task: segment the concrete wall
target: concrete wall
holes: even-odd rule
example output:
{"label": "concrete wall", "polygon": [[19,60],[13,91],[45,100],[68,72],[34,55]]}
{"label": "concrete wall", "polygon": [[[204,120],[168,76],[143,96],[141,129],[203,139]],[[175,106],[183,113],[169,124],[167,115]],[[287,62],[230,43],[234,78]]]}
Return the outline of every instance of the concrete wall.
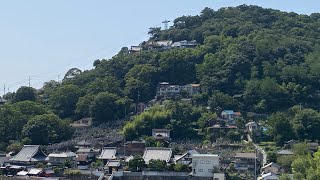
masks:
{"label": "concrete wall", "polygon": [[123,173],[123,176],[119,176],[115,175],[112,180],[211,180],[214,178],[210,177],[197,177],[189,176],[189,173],[171,172],[159,172],[149,171],[146,171],[142,172],[127,172]]}

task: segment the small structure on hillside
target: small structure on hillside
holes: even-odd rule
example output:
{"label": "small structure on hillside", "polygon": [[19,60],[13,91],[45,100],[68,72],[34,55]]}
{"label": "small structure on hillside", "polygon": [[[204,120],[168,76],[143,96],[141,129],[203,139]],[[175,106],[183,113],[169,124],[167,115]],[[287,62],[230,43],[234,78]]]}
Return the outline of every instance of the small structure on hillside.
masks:
{"label": "small structure on hillside", "polygon": [[163,141],[169,141],[171,140],[170,135],[170,130],[166,129],[152,129],[152,135],[156,140]]}
{"label": "small structure on hillside", "polygon": [[266,165],[261,168],[261,172],[262,174],[266,174],[272,172],[270,173],[278,174],[283,172],[283,170],[280,165],[279,165],[275,163],[272,162]]}
{"label": "small structure on hillside", "polygon": [[83,118],[79,120],[72,123],[71,126],[74,128],[80,129],[82,128],[86,128],[92,126],[93,120],[92,122],[92,118]]}
{"label": "small structure on hillside", "polygon": [[185,153],[186,154],[180,155],[174,155],[174,163],[177,164],[183,164],[188,165],[192,163],[192,156],[196,154],[200,154],[195,150],[190,150]]}

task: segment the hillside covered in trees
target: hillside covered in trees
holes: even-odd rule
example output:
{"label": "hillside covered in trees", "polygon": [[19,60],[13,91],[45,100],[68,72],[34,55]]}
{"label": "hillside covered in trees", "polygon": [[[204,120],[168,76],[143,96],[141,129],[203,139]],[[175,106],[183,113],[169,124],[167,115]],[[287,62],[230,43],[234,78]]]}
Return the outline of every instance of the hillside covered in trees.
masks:
{"label": "hillside covered in trees", "polygon": [[[70,138],[72,131],[67,124],[82,117],[93,117],[94,121],[99,122],[111,121],[117,119],[121,119],[133,111],[134,103],[149,101],[155,97],[157,84],[162,81],[182,85],[192,83],[197,83],[201,84],[202,93],[193,97],[196,107],[181,107],[178,112],[180,105],[171,105],[171,111],[157,107],[160,112],[147,112],[152,115],[158,114],[167,124],[162,125],[176,129],[194,126],[199,129],[204,117],[215,116],[203,112],[203,107],[210,106],[212,111],[216,109],[234,109],[245,112],[253,112],[271,114],[279,111],[290,114],[292,106],[299,105],[304,108],[310,108],[304,113],[313,112],[312,121],[320,122],[318,111],[320,107],[320,14],[302,15],[254,6],[241,5],[237,7],[223,8],[216,11],[206,7],[198,16],[184,16],[176,18],[172,27],[166,30],[156,27],[150,28],[150,39],[141,43],[142,47],[153,41],[168,40],[176,41],[189,40],[196,40],[198,44],[195,48],[175,48],[163,51],[143,49],[140,53],[129,54],[129,48],[123,47],[119,53],[110,59],[104,59],[93,61],[94,69],[82,72],[76,69],[71,69],[66,75],[62,82],[49,81],[39,90],[27,87],[22,87],[15,93],[6,94],[4,98],[10,102],[0,108],[0,148],[3,149],[13,141],[26,142],[36,144],[45,144],[58,142]],[[296,114],[294,123],[289,122],[285,125],[292,126],[292,133],[301,133],[308,124],[300,121],[300,115]],[[288,116],[278,113],[272,118],[273,132],[277,133],[281,124],[277,123],[277,118],[282,122]],[[136,118],[143,124],[143,119],[148,118],[148,113]],[[271,135],[275,139],[288,140],[284,137],[276,137],[276,133]],[[134,129],[134,122],[126,126]],[[176,132],[177,138],[182,132]],[[188,123],[183,122],[188,117]]]}

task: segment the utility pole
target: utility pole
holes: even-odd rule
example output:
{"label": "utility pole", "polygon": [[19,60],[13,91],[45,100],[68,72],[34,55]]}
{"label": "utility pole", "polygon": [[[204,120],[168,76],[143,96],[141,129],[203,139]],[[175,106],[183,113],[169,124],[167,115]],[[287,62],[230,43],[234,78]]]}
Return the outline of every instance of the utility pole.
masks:
{"label": "utility pole", "polygon": [[29,75],[29,87],[31,87],[31,83],[30,80],[31,82],[31,77]]}
{"label": "utility pole", "polygon": [[171,21],[165,20],[162,22],[164,25],[164,30],[167,30],[168,28],[168,23]]}
{"label": "utility pole", "polygon": [[257,147],[255,147],[255,162],[254,175],[255,179],[254,180],[258,179],[257,178],[256,175],[257,177],[256,171],[257,173],[256,165],[257,167]]}

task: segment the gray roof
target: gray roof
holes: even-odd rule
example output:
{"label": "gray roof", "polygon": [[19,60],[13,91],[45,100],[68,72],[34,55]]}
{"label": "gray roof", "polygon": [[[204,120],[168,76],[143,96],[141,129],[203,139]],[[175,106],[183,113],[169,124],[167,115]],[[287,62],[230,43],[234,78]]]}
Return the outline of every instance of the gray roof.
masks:
{"label": "gray roof", "polygon": [[120,167],[120,165],[121,165],[119,160],[112,160],[108,161],[108,162],[106,166],[111,167]]}
{"label": "gray roof", "polygon": [[62,153],[52,153],[47,156],[50,157],[61,158],[76,157],[76,154],[72,152],[64,152]]}
{"label": "gray roof", "polygon": [[146,148],[144,153],[143,158],[145,161],[147,165],[151,159],[158,160],[163,160],[167,162],[169,162],[171,158],[172,154],[172,149],[170,148],[153,148],[150,147]]}
{"label": "gray roof", "polygon": [[100,151],[99,149],[89,148],[80,148],[75,152],[78,153],[96,153]]}
{"label": "gray roof", "polygon": [[290,150],[281,150],[276,153],[279,155],[294,155],[294,153]]}
{"label": "gray roof", "polygon": [[262,167],[261,169],[265,169],[265,168],[273,166],[274,167],[280,169],[281,167],[281,166],[275,163],[272,162]]}
{"label": "gray roof", "polygon": [[97,158],[100,159],[106,159],[104,160],[116,159],[116,151],[117,153],[116,147],[107,147],[103,148],[101,153],[99,157]]}
{"label": "gray roof", "polygon": [[236,153],[235,158],[241,158],[252,159],[257,158],[256,154],[254,153]]}
{"label": "gray roof", "polygon": [[44,161],[46,157],[46,156],[39,148],[41,147],[38,145],[24,145],[23,147],[17,155],[10,159],[12,161],[27,162],[31,162]]}

